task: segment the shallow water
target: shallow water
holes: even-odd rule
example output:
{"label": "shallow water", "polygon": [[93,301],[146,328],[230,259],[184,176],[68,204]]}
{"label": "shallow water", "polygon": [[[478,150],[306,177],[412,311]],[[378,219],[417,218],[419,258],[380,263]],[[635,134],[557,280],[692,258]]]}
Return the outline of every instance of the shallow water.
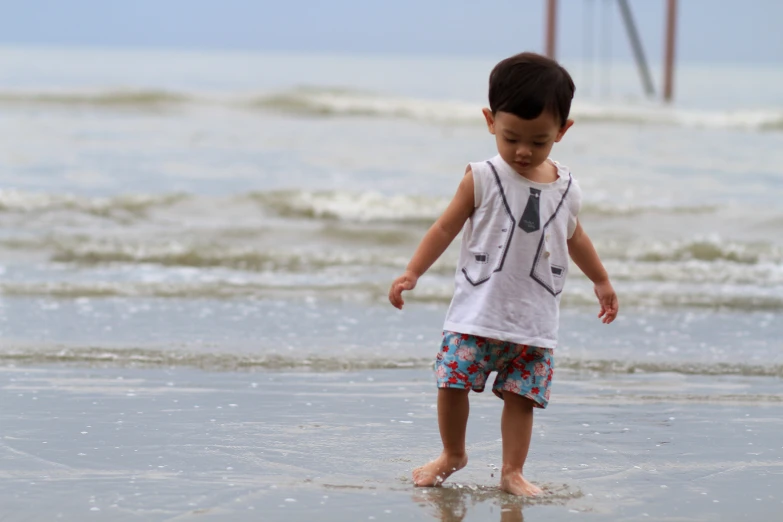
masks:
{"label": "shallow water", "polygon": [[[392,311],[386,306],[309,297],[267,299],[95,298],[64,299],[48,297],[7,297],[0,307],[0,333],[4,338],[1,362],[33,364],[59,362],[121,366],[193,366],[211,370],[253,368],[280,370],[335,371],[359,369],[430,368],[439,347],[445,307],[439,304],[411,304],[402,312]],[[742,312],[695,309],[633,309],[625,311],[612,326],[605,326],[596,318],[597,306],[594,310],[567,309],[561,317],[561,343],[557,350],[557,368],[607,373],[638,374],[669,372],[698,375],[783,376],[783,323],[773,311]]]}
{"label": "shallow water", "polygon": [[467,444],[471,462],[441,489],[413,489],[409,479],[410,469],[434,456],[438,446],[434,388],[428,370],[370,370],[346,373],[268,372],[216,373],[180,368],[165,369],[5,368],[0,371],[4,434],[0,449],[5,465],[0,477],[0,513],[68,520],[177,520],[181,519],[306,520],[316,517],[332,520],[460,520],[572,520],[575,514],[590,520],[734,520],[748,517],[771,521],[783,507],[783,450],[779,436],[783,403],[777,379],[763,378],[684,376],[675,374],[608,376],[562,371],[549,409],[537,414],[527,475],[548,493],[534,500],[517,500],[497,490],[500,447],[498,419],[501,402],[489,394],[473,394]]}

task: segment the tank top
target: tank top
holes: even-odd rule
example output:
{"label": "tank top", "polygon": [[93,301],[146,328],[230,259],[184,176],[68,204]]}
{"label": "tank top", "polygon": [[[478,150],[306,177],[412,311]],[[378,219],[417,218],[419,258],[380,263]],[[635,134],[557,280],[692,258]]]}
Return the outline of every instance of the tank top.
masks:
{"label": "tank top", "polygon": [[556,348],[558,338],[559,305],[569,266],[567,241],[574,233],[581,204],[581,190],[566,166],[553,162],[557,170],[558,179],[551,183],[535,183],[519,174],[498,155],[488,161],[470,164],[474,182],[474,212],[464,226],[459,259],[455,277],[455,290],[444,324],[445,330],[545,348]]}

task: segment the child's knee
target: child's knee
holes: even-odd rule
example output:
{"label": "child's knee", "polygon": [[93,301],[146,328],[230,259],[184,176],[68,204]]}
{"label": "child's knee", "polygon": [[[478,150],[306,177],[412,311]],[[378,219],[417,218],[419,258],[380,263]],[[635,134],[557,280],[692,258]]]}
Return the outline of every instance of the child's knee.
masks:
{"label": "child's knee", "polygon": [[533,400],[525,396],[520,395],[512,391],[504,390],[502,392],[502,398],[506,404],[512,407],[522,409],[529,410],[542,407]]}
{"label": "child's knee", "polygon": [[445,398],[450,399],[452,398],[457,399],[461,399],[466,396],[467,396],[470,390],[469,388],[453,387],[442,387],[438,389],[439,395]]}

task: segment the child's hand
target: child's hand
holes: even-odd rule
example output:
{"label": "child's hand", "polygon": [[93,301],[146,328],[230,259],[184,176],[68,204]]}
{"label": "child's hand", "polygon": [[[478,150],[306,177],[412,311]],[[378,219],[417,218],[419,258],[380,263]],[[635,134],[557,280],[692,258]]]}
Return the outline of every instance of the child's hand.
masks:
{"label": "child's hand", "polygon": [[405,302],[402,298],[402,292],[411,290],[415,288],[418,278],[416,274],[410,271],[406,271],[405,273],[396,279],[392,284],[389,293],[389,300],[392,305],[401,310]]}
{"label": "child's hand", "polygon": [[610,282],[608,280],[604,282],[595,284],[594,290],[599,302],[601,308],[598,316],[604,324],[608,324],[614,321],[619,311],[619,305],[617,296]]}

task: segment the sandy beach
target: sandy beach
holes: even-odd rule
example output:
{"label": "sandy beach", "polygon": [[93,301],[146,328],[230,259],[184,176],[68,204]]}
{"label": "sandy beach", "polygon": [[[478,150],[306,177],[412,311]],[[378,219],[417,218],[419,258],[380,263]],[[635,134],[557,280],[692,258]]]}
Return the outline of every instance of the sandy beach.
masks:
{"label": "sandy beach", "polygon": [[783,395],[775,378],[697,377],[674,374],[631,376],[562,371],[552,406],[537,416],[527,474],[547,492],[541,499],[519,500],[500,492],[496,487],[500,449],[498,420],[500,401],[487,394],[473,395],[468,437],[470,464],[440,489],[417,489],[409,482],[410,469],[432,457],[438,446],[432,379],[428,370],[373,370],[342,373],[282,372],[211,372],[186,368],[86,368],[63,366],[5,367],[0,370],[3,436],[1,441],[0,512],[3,520],[271,520],[502,520],[775,520],[783,508],[783,446],[779,434],[783,424]]}

